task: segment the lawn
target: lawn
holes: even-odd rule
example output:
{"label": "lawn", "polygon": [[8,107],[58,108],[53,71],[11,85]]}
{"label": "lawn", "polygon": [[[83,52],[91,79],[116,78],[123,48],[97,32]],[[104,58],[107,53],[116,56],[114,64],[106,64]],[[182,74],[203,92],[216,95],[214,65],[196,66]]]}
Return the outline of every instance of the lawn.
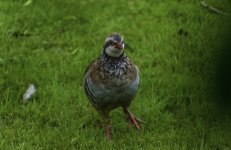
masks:
{"label": "lawn", "polygon": [[[225,36],[229,27],[227,21],[229,16],[213,12],[206,8],[201,6],[201,1],[193,0],[173,0],[169,1],[153,0],[130,0],[126,1],[118,0],[103,1],[89,0],[49,0],[1,0],[0,5],[0,120],[0,149],[159,149],[164,150],[169,149],[207,149],[226,150],[231,149],[230,115],[224,106],[230,107],[227,101],[222,101],[218,95],[219,87],[216,80],[222,56],[225,43]],[[82,82],[85,69],[89,62],[99,55],[106,36],[113,31],[120,32],[128,45],[125,50],[127,55],[134,60],[140,70],[141,82],[139,91],[130,108],[130,110],[145,122],[140,133],[134,127],[128,130],[126,119],[121,109],[114,110],[111,114],[112,132],[112,137],[111,141],[106,141],[101,118],[91,105],[84,93]],[[230,0],[206,0],[207,3],[227,13],[231,13]],[[22,104],[22,97],[31,82],[36,85],[37,91],[33,97],[26,104]]]}

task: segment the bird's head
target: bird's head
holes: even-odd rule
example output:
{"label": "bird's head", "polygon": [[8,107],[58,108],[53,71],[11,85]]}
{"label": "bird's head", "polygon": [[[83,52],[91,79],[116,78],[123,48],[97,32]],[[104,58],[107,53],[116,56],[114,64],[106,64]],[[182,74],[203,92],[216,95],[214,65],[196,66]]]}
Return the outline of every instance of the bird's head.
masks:
{"label": "bird's head", "polygon": [[103,49],[106,54],[107,55],[114,58],[120,57],[124,52],[124,46],[123,37],[118,33],[113,33],[109,35],[108,35],[106,39],[104,44],[104,48]]}

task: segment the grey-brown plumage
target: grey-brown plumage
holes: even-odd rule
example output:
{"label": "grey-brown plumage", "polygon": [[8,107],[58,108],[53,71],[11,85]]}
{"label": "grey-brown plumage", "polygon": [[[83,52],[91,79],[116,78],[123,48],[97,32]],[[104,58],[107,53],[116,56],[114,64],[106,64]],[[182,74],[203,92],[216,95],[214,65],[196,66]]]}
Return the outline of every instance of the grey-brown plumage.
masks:
{"label": "grey-brown plumage", "polygon": [[89,64],[85,72],[84,82],[84,86],[85,92],[88,98],[93,105],[103,117],[105,121],[105,126],[106,134],[107,138],[110,138],[110,134],[109,130],[110,126],[109,121],[109,112],[115,108],[122,107],[124,111],[128,116],[129,120],[129,127],[131,123],[135,125],[140,130],[139,123],[143,121],[141,121],[130,112],[128,108],[135,96],[138,89],[140,80],[139,75],[139,71],[137,67],[124,53],[124,48],[123,37],[118,33],[111,33],[106,39],[100,56]]}

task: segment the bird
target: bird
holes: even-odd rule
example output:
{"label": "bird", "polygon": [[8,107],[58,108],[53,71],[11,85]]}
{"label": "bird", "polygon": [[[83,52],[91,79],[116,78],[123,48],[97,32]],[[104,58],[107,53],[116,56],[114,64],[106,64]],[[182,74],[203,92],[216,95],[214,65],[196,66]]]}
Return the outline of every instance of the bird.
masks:
{"label": "bird", "polygon": [[139,69],[138,68],[131,59],[128,58],[124,51],[125,47],[125,44],[123,40],[123,37],[120,33],[114,32],[107,36],[103,45],[100,55],[89,64],[86,68],[84,78],[84,90],[86,95],[92,104],[102,117],[104,121],[104,126],[106,137],[107,139],[111,139],[111,135],[110,130],[111,126],[109,117],[109,113],[113,110],[117,108],[122,107],[123,111],[128,117],[128,125],[129,129],[133,124],[139,131],[141,129],[140,124],[144,122],[133,114],[128,108],[135,97],[137,93],[140,83]]}

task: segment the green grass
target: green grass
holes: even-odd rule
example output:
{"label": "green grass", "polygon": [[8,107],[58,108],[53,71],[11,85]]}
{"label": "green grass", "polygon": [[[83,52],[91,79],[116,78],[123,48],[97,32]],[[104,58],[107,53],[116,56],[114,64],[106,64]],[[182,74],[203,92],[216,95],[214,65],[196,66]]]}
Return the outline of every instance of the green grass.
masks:
{"label": "green grass", "polygon": [[[192,0],[176,0],[168,1],[154,0],[130,1],[114,0],[108,1],[84,0],[80,1],[72,0],[67,1],[57,0],[48,1],[44,0],[1,0],[0,5],[0,128],[0,149],[164,149],[231,149],[230,134],[230,116],[221,112],[213,98],[212,87],[216,71],[219,48],[223,45],[222,34],[226,24],[226,17],[211,12],[200,6],[200,1]],[[101,118],[90,104],[85,95],[82,86],[84,70],[90,61],[98,56],[101,50],[105,37],[113,31],[120,32],[132,48],[126,50],[127,55],[134,60],[141,72],[141,85],[138,95],[131,105],[130,110],[145,121],[139,134],[133,127],[129,132],[122,110],[118,109],[111,113],[112,131],[112,139],[109,143],[105,139]],[[30,83],[34,83],[38,90],[36,94],[25,106],[22,102],[22,96]],[[227,12],[231,12],[229,0],[207,0],[208,3]]]}

